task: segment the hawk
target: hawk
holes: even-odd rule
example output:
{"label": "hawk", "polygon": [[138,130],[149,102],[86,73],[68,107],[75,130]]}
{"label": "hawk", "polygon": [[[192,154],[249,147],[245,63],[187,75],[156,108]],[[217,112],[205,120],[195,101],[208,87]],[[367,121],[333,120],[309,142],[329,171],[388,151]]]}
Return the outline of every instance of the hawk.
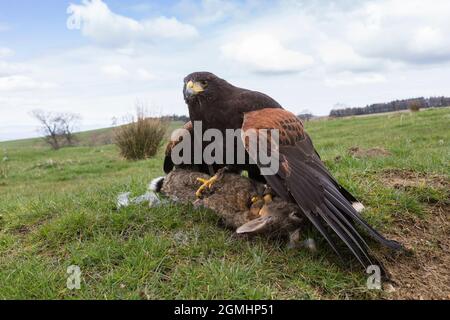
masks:
{"label": "hawk", "polygon": [[[337,254],[341,257],[336,237],[331,235],[330,231],[336,235],[348,248],[364,268],[379,262],[370,254],[370,248],[356,226],[364,229],[374,240],[391,249],[402,251],[403,247],[398,242],[386,239],[366,222],[352,204],[357,202],[355,198],[337,182],[322,162],[310,138],[304,129],[303,124],[294,114],[282,108],[280,104],[266,94],[237,87],[209,72],[196,72],[185,77],[183,91],[191,122],[186,127],[192,129],[193,121],[201,121],[204,130],[217,129],[224,133],[228,129],[241,129],[244,134],[250,130],[258,132],[262,129],[276,129],[279,133],[279,170],[274,174],[261,175],[257,162],[241,164],[223,162],[210,166],[200,165],[199,170],[217,171],[225,169],[239,172],[245,170],[249,171],[249,177],[255,179],[263,179],[276,195],[282,199],[296,204]],[[170,160],[170,147],[165,162],[165,170],[170,170],[173,165]],[[203,185],[199,193],[217,180],[217,175]],[[248,143],[244,138],[242,143],[248,151]],[[225,147],[224,154],[230,151]],[[251,152],[247,152],[247,157],[251,156]]]}

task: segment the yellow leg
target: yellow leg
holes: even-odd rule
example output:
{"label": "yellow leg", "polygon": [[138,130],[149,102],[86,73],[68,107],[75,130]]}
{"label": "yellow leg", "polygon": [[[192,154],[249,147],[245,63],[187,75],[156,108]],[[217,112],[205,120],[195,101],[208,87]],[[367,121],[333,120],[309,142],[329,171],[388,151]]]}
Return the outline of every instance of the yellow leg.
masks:
{"label": "yellow leg", "polygon": [[197,198],[201,198],[203,194],[203,192],[207,189],[211,189],[214,183],[216,183],[219,178],[217,175],[216,175],[209,179],[197,178],[197,181],[201,182],[202,184],[198,190],[197,189],[196,196]]}
{"label": "yellow leg", "polygon": [[268,207],[266,206],[269,204],[273,201],[273,197],[272,195],[268,193],[269,194],[265,194],[263,198],[263,202],[264,204],[259,213],[259,217],[260,215],[261,217],[267,214]]}
{"label": "yellow leg", "polygon": [[263,209],[265,206],[273,201],[273,197],[271,194],[267,194],[262,197],[260,196],[254,196],[251,200],[252,204],[252,208],[253,208],[256,210],[258,207],[258,214],[259,216],[263,216],[265,214]]}
{"label": "yellow leg", "polygon": [[259,196],[255,196],[251,199],[251,203],[254,204],[259,201],[263,199]]}
{"label": "yellow leg", "polygon": [[264,200],[265,204],[267,204],[273,201],[273,198],[271,194],[267,194],[264,196]]}
{"label": "yellow leg", "polygon": [[261,210],[264,205],[264,202],[262,197],[258,195],[251,198],[251,202],[250,211],[253,217],[256,217],[261,216]]}

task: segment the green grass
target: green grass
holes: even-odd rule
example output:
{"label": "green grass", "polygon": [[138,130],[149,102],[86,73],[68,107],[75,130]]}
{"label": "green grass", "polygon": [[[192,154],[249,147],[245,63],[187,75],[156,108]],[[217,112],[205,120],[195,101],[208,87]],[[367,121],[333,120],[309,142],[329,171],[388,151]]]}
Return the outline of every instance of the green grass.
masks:
{"label": "green grass", "polygon": [[[156,158],[144,161],[130,162],[121,159],[115,146],[89,144],[92,133],[81,133],[81,146],[52,151],[37,139],[0,143],[0,295],[0,299],[18,298],[59,299],[204,299],[304,299],[377,298],[379,294],[365,290],[365,276],[356,264],[352,270],[342,268],[324,243],[320,242],[320,251],[315,254],[287,249],[284,243],[263,238],[245,240],[218,226],[218,220],[210,211],[194,210],[188,206],[172,206],[150,209],[144,205],[115,211],[116,196],[121,192],[130,191],[135,195],[143,194],[150,179],[162,174],[162,149]],[[337,179],[369,207],[365,215],[380,230],[390,230],[392,220],[397,216],[415,215],[425,217],[424,200],[446,201],[447,193],[427,186],[410,190],[398,190],[387,187],[380,179],[382,171],[391,167],[449,176],[450,109],[439,109],[420,112],[308,122],[306,126],[324,160]],[[352,146],[368,147],[382,147],[393,153],[390,157],[359,159],[347,155],[347,149]],[[79,265],[82,273],[82,290],[71,291],[66,288],[66,268],[71,265]],[[320,237],[313,231],[308,231],[315,239]],[[9,161],[1,161],[6,154]],[[333,161],[341,155],[341,162]]]}

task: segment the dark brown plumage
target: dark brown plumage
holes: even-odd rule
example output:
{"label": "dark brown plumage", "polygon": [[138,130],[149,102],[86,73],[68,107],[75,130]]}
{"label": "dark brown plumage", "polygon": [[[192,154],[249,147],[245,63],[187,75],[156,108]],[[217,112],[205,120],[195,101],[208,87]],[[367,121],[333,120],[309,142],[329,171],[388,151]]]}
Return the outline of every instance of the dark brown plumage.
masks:
{"label": "dark brown plumage", "polygon": [[[245,113],[266,108],[277,108],[281,109],[281,105],[277,103],[274,99],[262,93],[241,88],[236,87],[211,73],[205,72],[198,72],[187,76],[184,81],[184,95],[189,111],[190,121],[202,121],[204,130],[213,128],[221,130],[223,133],[227,129],[237,129],[241,127]],[[196,94],[190,94],[187,85],[191,81],[198,84],[205,90]]]}
{"label": "dark brown plumage", "polygon": [[[355,198],[341,186],[332,176],[326,168],[315,150],[311,140],[304,130],[302,122],[293,114],[285,110],[274,100],[265,94],[236,87],[210,73],[200,72],[191,74],[185,78],[184,91],[185,100],[188,105],[191,121],[202,121],[204,129],[214,128],[223,132],[227,129],[241,129],[245,131],[252,129],[278,129],[280,133],[279,152],[279,158],[280,170],[274,175],[266,175],[265,179],[275,192],[284,200],[297,204],[306,216],[320,232],[339,256],[339,249],[334,238],[329,233],[330,228],[340,238],[364,267],[371,265],[378,262],[369,254],[369,247],[356,228],[356,224],[361,227],[374,239],[386,246],[398,250],[402,248],[400,244],[386,239],[366,223],[352,205]],[[229,164],[224,163],[237,171],[248,170],[255,172],[254,166]]]}

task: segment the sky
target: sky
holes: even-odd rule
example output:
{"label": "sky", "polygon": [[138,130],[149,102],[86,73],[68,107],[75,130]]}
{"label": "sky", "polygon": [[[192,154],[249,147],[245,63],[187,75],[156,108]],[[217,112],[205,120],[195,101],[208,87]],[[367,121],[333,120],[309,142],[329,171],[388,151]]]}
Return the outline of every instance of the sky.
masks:
{"label": "sky", "polygon": [[269,94],[290,111],[297,113],[307,110],[317,115],[327,115],[336,105],[356,107],[410,97],[450,95],[450,0],[385,0],[363,1],[287,0],[275,1],[239,0],[176,0],[166,1],[74,0],[70,2],[62,0],[0,0],[0,141],[36,136],[38,124],[30,114],[32,110],[39,109],[57,112],[74,112],[82,115],[81,130],[112,126],[113,119],[123,119],[134,112],[137,103],[145,105],[150,115],[188,114],[182,95],[182,80],[188,74],[195,71],[210,71],[236,85]]}

